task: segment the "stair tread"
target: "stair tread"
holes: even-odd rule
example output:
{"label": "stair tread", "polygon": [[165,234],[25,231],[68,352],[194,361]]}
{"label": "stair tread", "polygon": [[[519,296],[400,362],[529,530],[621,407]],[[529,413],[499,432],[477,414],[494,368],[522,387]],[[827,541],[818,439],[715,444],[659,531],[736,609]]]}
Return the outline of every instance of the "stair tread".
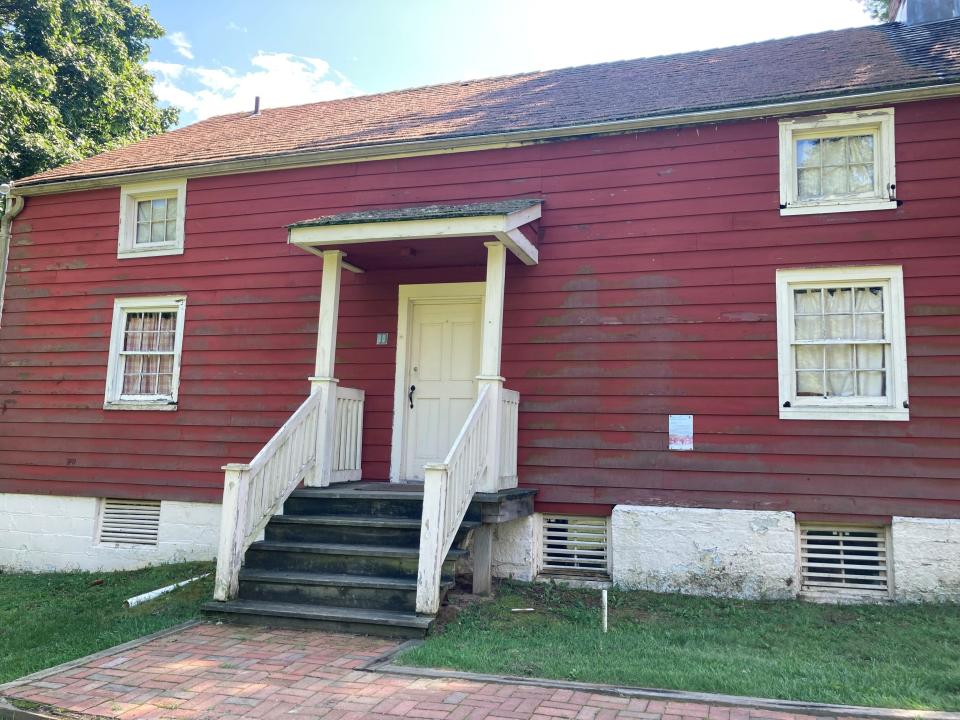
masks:
{"label": "stair tread", "polygon": [[[385,557],[420,557],[419,547],[379,546],[375,545],[281,541],[270,541],[259,541],[250,545],[250,549],[255,550],[310,552],[320,554],[346,554]],[[448,557],[457,558],[467,556],[467,551],[453,548],[448,553]]]}
{"label": "stair tread", "polygon": [[432,617],[417,615],[413,613],[309,604],[285,603],[268,601],[246,600],[232,600],[225,602],[209,602],[202,605],[205,611],[223,613],[235,613],[304,619],[362,623],[378,625],[389,625],[427,629],[433,621]]}
{"label": "stair tread", "polygon": [[[335,573],[305,572],[278,570],[245,569],[240,571],[240,580],[266,582],[312,585],[323,585],[408,590],[415,590],[417,585],[416,578],[397,578],[385,576],[369,576]],[[443,585],[453,585],[449,581]]]}
{"label": "stair tread", "polygon": [[[330,487],[326,488],[300,488],[292,492],[290,498],[317,498],[387,500],[414,500],[423,501],[423,490],[402,490],[378,489],[336,488]],[[389,483],[377,483],[383,485],[389,489]]]}
{"label": "stair tread", "polygon": [[[422,525],[419,518],[390,517],[386,516],[332,515],[308,514],[310,515],[290,514],[292,515],[276,515],[270,520],[279,524],[300,524],[358,526],[398,528],[418,528]],[[473,528],[481,523],[475,521],[465,520],[460,524],[464,527]]]}

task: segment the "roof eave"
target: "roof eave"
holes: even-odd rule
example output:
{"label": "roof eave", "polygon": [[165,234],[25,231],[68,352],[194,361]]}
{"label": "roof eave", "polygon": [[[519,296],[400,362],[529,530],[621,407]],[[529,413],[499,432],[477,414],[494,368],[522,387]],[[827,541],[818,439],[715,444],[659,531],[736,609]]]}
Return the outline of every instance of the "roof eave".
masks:
{"label": "roof eave", "polygon": [[587,135],[615,134],[673,126],[691,125],[837,109],[854,106],[868,106],[893,102],[909,102],[960,95],[960,82],[945,82],[935,84],[778,102],[756,104],[642,117],[638,118],[491,134],[365,145],[344,148],[254,156],[240,159],[171,166],[165,168],[93,175],[85,177],[12,185],[11,195],[31,196],[115,186],[130,182],[176,177],[183,178],[245,173],[290,168],[470,151],[516,146]]}

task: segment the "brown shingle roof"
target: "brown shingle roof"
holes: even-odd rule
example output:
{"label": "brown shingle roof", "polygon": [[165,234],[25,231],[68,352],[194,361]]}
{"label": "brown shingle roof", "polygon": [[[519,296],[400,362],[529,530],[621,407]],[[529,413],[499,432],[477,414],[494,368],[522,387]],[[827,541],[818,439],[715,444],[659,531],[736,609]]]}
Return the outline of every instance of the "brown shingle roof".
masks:
{"label": "brown shingle roof", "polygon": [[960,23],[959,19],[914,26],[895,23],[820,33],[741,46],[440,85],[262,111],[258,117],[243,113],[214,117],[174,131],[21,180],[19,186],[65,180],[326,150],[334,150],[417,141],[492,135],[514,131],[541,130],[691,112],[949,83],[960,81]]}

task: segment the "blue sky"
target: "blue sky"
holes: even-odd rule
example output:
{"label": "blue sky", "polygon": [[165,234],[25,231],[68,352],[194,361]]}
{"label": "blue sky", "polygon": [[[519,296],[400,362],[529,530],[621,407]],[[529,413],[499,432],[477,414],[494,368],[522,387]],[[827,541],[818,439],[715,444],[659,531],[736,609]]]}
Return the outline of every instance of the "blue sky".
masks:
{"label": "blue sky", "polygon": [[807,0],[799,4],[782,0],[359,0],[157,0],[149,4],[153,15],[167,28],[167,37],[153,42],[149,68],[157,78],[156,91],[162,101],[182,107],[181,125],[213,115],[252,109],[254,95],[261,95],[263,107],[297,104],[415,86],[723,46],[871,23],[855,0]]}

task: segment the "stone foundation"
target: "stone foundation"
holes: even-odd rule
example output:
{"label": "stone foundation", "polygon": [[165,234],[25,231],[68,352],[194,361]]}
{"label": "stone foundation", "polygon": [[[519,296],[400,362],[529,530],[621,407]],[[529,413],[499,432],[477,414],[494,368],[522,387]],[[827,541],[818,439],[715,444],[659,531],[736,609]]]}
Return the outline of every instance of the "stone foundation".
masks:
{"label": "stone foundation", "polygon": [[102,571],[133,569],[153,564],[194,560],[212,560],[216,557],[220,516],[220,504],[167,501],[161,502],[158,545],[151,547],[97,543],[95,536],[100,502],[96,498],[13,494],[0,494],[0,569],[38,572],[72,570]]}
{"label": "stone foundation", "polygon": [[892,542],[894,595],[898,601],[913,602],[938,602],[947,601],[960,602],[960,520],[904,517],[894,517],[891,530]]}

